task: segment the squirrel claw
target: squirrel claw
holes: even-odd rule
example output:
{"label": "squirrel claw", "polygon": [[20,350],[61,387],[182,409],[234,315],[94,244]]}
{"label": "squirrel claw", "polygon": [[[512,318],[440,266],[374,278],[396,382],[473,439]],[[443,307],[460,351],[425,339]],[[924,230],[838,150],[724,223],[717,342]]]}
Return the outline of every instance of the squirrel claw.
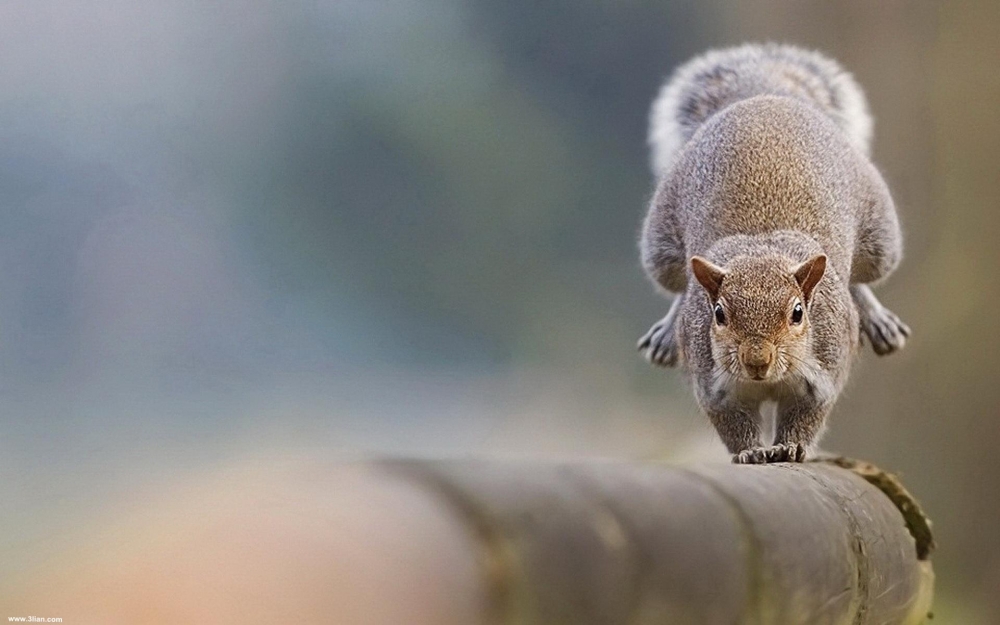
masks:
{"label": "squirrel claw", "polygon": [[764,447],[755,447],[741,451],[733,455],[732,462],[735,464],[765,464],[768,462]]}
{"label": "squirrel claw", "polygon": [[806,454],[805,447],[798,443],[789,443],[787,444],[777,444],[764,450],[769,462],[804,462]]}
{"label": "squirrel claw", "polygon": [[781,462],[803,462],[805,458],[805,447],[797,442],[787,444],[777,444],[770,447],[756,447],[741,451],[733,456],[732,463],[737,464],[763,464]]}
{"label": "squirrel claw", "polygon": [[871,344],[875,353],[881,356],[890,354],[903,348],[907,339],[911,334],[911,329],[894,313],[883,306],[869,311],[861,318],[861,331]]}
{"label": "squirrel claw", "polygon": [[664,367],[672,367],[677,365],[679,352],[675,334],[675,328],[673,322],[666,323],[662,320],[652,326],[648,332],[639,340],[637,347],[651,364]]}

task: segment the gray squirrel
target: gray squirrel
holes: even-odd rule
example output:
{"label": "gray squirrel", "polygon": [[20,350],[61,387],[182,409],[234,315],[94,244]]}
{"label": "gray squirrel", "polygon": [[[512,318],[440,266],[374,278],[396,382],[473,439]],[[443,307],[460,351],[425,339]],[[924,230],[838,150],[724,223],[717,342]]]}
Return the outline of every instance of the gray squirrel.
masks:
{"label": "gray squirrel", "polygon": [[[639,348],[652,363],[663,366],[683,365],[691,377],[696,398],[737,463],[799,462],[814,453],[827,416],[846,381],[863,333],[880,356],[902,348],[911,330],[876,298],[869,286],[886,278],[901,261],[902,238],[893,200],[882,177],[868,158],[872,124],[862,89],[836,62],[818,53],[786,45],[763,44],[711,51],[679,67],[661,90],[652,107],[650,135],[653,169],[660,180],[643,226],[640,243],[642,264],[649,277],[664,290],[676,294],[668,313],[639,340]],[[761,406],[769,401],[777,404],[773,442],[763,443]]]}

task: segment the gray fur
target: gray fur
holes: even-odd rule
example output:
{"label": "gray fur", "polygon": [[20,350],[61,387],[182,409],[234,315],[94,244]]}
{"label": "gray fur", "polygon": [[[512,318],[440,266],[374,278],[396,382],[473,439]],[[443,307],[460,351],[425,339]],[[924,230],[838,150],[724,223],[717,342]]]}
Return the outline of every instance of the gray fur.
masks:
{"label": "gray fur", "polygon": [[[860,87],[834,62],[814,53],[771,44],[711,52],[679,68],[654,106],[651,134],[655,162],[662,174],[640,238],[641,258],[648,275],[664,290],[678,294],[670,313],[639,342],[651,362],[669,366],[679,361],[692,377],[695,395],[737,462],[800,460],[817,442],[828,414],[845,383],[863,330],[881,354],[901,347],[909,330],[862,285],[882,280],[893,271],[901,259],[902,241],[894,204],[884,182],[867,157],[871,123]],[[715,298],[691,274],[691,257],[700,256],[725,273]],[[810,298],[793,272],[801,263],[825,254],[825,271]],[[760,404],[771,400],[779,405],[774,446],[761,447]],[[802,322],[789,321],[796,301],[804,308]],[[717,303],[725,312],[726,324],[716,323],[713,309]]]}
{"label": "gray fur", "polygon": [[651,146],[653,171],[658,175],[668,168],[672,157],[707,118],[735,102],[759,95],[769,94],[795,97],[819,106],[838,124],[858,149],[868,155],[872,130],[872,123],[863,91],[850,74],[843,70],[838,63],[818,53],[791,46],[771,44],[749,44],[739,47],[708,52],[680,66],[663,86],[651,109],[649,142]]}

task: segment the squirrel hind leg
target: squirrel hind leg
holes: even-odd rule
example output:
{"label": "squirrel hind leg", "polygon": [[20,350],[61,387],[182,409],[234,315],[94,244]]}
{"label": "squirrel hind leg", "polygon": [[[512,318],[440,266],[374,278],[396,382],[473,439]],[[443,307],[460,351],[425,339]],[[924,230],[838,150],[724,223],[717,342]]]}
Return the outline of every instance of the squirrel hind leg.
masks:
{"label": "squirrel hind leg", "polygon": [[876,354],[882,356],[890,354],[902,349],[911,333],[909,326],[902,321],[894,312],[882,305],[867,285],[851,285],[852,298],[857,306],[859,314],[860,327],[862,339],[867,338]]}
{"label": "squirrel hind leg", "polygon": [[678,295],[674,300],[667,314],[650,328],[638,341],[637,348],[651,364],[663,367],[673,367],[678,364],[680,356],[679,344],[677,340],[676,322],[683,295]]}

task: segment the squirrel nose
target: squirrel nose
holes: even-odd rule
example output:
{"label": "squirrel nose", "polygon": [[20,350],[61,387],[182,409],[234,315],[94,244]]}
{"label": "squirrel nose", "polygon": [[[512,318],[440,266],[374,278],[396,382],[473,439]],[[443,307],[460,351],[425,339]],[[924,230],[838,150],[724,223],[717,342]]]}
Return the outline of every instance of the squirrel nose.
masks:
{"label": "squirrel nose", "polygon": [[743,365],[750,377],[760,380],[766,378],[770,372],[771,366],[774,361],[775,351],[774,346],[766,342],[747,342],[740,346],[739,353],[740,359]]}

